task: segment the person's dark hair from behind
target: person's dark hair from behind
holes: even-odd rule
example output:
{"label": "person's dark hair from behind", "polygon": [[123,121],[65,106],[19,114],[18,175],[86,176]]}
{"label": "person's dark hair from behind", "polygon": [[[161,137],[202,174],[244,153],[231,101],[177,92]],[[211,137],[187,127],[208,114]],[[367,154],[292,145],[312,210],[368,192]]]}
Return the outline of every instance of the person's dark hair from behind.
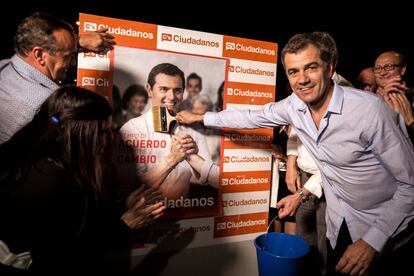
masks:
{"label": "person's dark hair from behind", "polygon": [[56,18],[48,14],[36,12],[22,21],[19,25],[14,37],[15,52],[24,58],[35,46],[40,46],[50,54],[55,54],[58,49],[56,49],[56,39],[53,32],[59,30],[65,30],[73,34],[73,37],[77,38],[73,28],[69,23]]}
{"label": "person's dark hair from behind", "polygon": [[[74,86],[67,86],[58,89],[44,102],[32,121],[17,133],[6,143],[0,147],[1,166],[0,171],[1,182],[12,184],[24,179],[31,166],[41,159],[46,158],[52,161],[58,166],[72,174],[80,185],[87,190],[91,189],[89,185],[93,187],[93,191],[97,197],[101,191],[102,161],[103,154],[110,135],[109,117],[111,116],[112,110],[108,102],[104,97],[85,89]],[[17,187],[2,187],[0,189],[18,188]]]}
{"label": "person's dark hair from behind", "polygon": [[131,85],[126,89],[124,94],[122,98],[122,107],[125,111],[126,110],[128,109],[128,105],[131,99],[135,96],[140,96],[144,97],[146,103],[148,102],[148,98],[149,98],[148,94],[144,86],[138,84],[134,84],[132,85]]}
{"label": "person's dark hair from behind", "polygon": [[185,87],[185,79],[184,72],[175,65],[168,63],[161,63],[152,68],[148,76],[148,80],[147,81],[149,85],[150,85],[152,89],[156,81],[155,80],[156,76],[160,74],[164,74],[170,76],[178,76],[181,78],[183,87],[182,88],[184,91]]}

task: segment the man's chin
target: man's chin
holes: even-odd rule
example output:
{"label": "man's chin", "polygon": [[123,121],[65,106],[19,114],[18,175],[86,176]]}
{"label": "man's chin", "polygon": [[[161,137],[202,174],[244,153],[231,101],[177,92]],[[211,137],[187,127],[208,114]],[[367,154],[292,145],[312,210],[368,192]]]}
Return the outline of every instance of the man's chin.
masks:
{"label": "man's chin", "polygon": [[299,98],[304,102],[307,104],[309,104],[313,102],[314,101],[316,100],[312,97],[310,96],[300,96]]}
{"label": "man's chin", "polygon": [[173,107],[174,108],[170,108],[166,107],[170,114],[175,116],[178,111],[177,108]]}

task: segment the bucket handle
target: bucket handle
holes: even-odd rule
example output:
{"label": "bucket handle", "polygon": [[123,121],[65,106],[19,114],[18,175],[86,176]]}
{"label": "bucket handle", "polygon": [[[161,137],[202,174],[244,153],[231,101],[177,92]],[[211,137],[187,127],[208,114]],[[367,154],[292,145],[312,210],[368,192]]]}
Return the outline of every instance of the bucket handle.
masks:
{"label": "bucket handle", "polygon": [[265,250],[265,244],[267,243],[265,243],[269,229],[270,229],[270,227],[275,220],[279,217],[279,214],[277,214],[270,222],[267,228],[266,233],[264,238],[263,247],[258,247],[262,250]]}

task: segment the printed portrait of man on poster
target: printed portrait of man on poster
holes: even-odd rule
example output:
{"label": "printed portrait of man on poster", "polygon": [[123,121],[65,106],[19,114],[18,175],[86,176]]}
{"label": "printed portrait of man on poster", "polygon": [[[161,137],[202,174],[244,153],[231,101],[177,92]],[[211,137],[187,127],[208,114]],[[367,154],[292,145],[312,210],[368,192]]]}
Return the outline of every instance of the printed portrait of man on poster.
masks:
{"label": "printed portrait of man on poster", "polygon": [[[185,126],[177,124],[172,116],[179,111],[184,109],[203,114],[208,111],[217,110],[217,101],[220,101],[222,91],[221,87],[225,77],[226,60],[217,58],[124,47],[117,47],[113,59],[114,66],[113,83],[119,90],[123,106],[128,107],[124,97],[132,98],[127,92],[130,87],[142,87],[148,95],[148,101],[141,115],[120,124],[114,159],[117,170],[117,181],[122,192],[128,194],[143,183],[149,186],[159,186],[165,204],[168,208],[165,218],[185,218],[218,215],[219,186],[220,132],[206,128],[202,125]],[[186,142],[190,146],[188,153],[180,151]],[[167,128],[163,130],[159,129],[163,123]],[[160,113],[169,112],[168,116]],[[138,176],[138,181],[133,180]]]}
{"label": "printed portrait of man on poster", "polygon": [[115,137],[111,159],[114,170],[110,171],[110,181],[117,186],[117,198],[123,199],[140,186],[159,188],[158,200],[162,200],[167,209],[159,220],[133,235],[130,240],[135,254],[144,255],[154,250],[178,250],[253,239],[267,228],[271,175],[271,153],[272,129],[239,130],[233,129],[209,130],[202,125],[180,125],[174,119],[174,115],[181,110],[189,110],[198,114],[235,108],[254,110],[274,100],[276,88],[277,44],[249,39],[87,14],[80,14],[80,34],[106,28],[115,38],[115,48],[99,54],[85,52],[78,54],[78,73],[77,84],[109,98],[114,110],[112,125]]}

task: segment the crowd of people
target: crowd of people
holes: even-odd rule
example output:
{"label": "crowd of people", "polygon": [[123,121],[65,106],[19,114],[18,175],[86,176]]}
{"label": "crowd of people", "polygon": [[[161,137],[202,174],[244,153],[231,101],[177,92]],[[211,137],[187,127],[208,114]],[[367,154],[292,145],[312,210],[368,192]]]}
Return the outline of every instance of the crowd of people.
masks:
{"label": "crowd of people", "polygon": [[[388,51],[380,54],[371,67],[363,69],[355,82],[355,87],[336,72],[338,54],[335,41],[329,34],[322,32],[295,34],[282,49],[281,60],[293,93],[285,99],[268,104],[257,110],[222,110],[224,82],[219,88],[215,105],[203,91],[202,77],[193,72],[187,75],[173,63],[161,63],[151,68],[146,85],[136,84],[129,86],[112,106],[104,97],[80,87],[62,85],[69,67],[75,66],[75,56],[79,49],[98,52],[106,51],[115,45],[114,37],[104,29],[78,36],[70,24],[47,14],[37,12],[24,19],[17,28],[15,39],[15,55],[9,59],[0,61],[0,218],[0,246],[6,254],[0,254],[0,272],[10,274],[25,271],[36,273],[57,273],[61,271],[99,270],[102,260],[95,250],[98,244],[90,241],[110,225],[121,236],[145,227],[162,217],[167,207],[163,199],[174,200],[189,197],[190,184],[206,185],[219,189],[220,133],[218,128],[276,128],[278,146],[274,156],[279,160],[279,192],[277,209],[271,210],[270,217],[279,216],[276,230],[299,235],[311,245],[310,258],[314,275],[366,275],[398,275],[410,269],[408,258],[414,247],[414,138],[413,91],[404,80],[407,64],[402,52]],[[167,133],[153,131],[156,119],[151,107],[164,107],[179,123]],[[114,189],[113,182],[123,184],[121,196]],[[152,144],[158,143],[161,147],[142,147],[142,140]],[[130,143],[133,136],[139,137],[140,143]],[[123,161],[120,166],[112,166],[120,157]],[[137,163],[135,156],[143,156]]]}

